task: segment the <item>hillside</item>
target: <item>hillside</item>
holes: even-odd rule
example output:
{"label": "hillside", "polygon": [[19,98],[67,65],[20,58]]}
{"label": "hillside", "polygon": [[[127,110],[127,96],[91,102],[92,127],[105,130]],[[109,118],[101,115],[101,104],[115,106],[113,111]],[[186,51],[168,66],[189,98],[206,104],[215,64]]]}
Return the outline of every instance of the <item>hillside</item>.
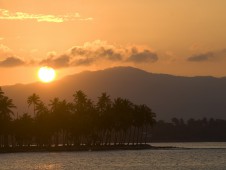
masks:
{"label": "hillside", "polygon": [[62,99],[72,100],[73,93],[78,90],[82,90],[94,100],[103,92],[110,94],[112,98],[119,97],[125,97],[138,104],[146,104],[151,107],[153,111],[157,113],[157,118],[168,120],[173,117],[184,118],[197,118],[210,117],[226,119],[226,78],[202,77],[184,77],[161,74],[154,74],[130,67],[116,67],[109,69],[91,72],[84,72],[66,77],[50,84],[34,83],[25,85],[19,84],[11,86],[6,86],[2,87],[4,91],[14,102],[18,108],[19,114],[28,111],[26,100],[28,96],[35,92],[46,102],[55,97],[59,97]]}

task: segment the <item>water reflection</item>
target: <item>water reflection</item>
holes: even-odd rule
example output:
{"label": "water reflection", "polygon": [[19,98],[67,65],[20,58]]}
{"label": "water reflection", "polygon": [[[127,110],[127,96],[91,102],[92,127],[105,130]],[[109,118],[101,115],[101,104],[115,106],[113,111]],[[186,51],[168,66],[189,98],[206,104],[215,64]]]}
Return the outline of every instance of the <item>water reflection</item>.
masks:
{"label": "water reflection", "polygon": [[59,164],[56,164],[53,163],[49,164],[40,164],[36,167],[32,167],[35,169],[39,169],[42,170],[40,169],[45,170],[53,170],[60,169],[60,168]]}
{"label": "water reflection", "polygon": [[[166,150],[160,149],[162,150],[151,150],[117,151],[81,152],[77,152],[39,153],[26,153],[4,154],[0,154],[0,170],[28,170],[33,169],[38,170],[67,169],[96,170],[112,170],[116,169],[129,170],[138,170],[142,169],[146,170],[153,169],[165,170],[170,169],[180,170],[187,169],[199,169],[203,170],[214,169],[226,169],[226,154],[225,149],[178,149]],[[203,147],[209,146],[209,144],[202,143],[196,144]],[[217,143],[213,144],[213,142],[211,145],[217,146]],[[188,144],[188,146],[192,144]],[[225,142],[224,145],[226,146]]]}

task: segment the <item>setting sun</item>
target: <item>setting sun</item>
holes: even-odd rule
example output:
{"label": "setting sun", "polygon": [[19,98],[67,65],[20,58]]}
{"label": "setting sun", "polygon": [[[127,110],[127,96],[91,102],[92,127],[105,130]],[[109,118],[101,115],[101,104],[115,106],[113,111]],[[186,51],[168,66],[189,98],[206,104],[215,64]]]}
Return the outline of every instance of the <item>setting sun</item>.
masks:
{"label": "setting sun", "polygon": [[50,67],[41,67],[38,72],[38,76],[41,81],[45,83],[46,83],[53,81],[55,78],[56,74],[54,69]]}

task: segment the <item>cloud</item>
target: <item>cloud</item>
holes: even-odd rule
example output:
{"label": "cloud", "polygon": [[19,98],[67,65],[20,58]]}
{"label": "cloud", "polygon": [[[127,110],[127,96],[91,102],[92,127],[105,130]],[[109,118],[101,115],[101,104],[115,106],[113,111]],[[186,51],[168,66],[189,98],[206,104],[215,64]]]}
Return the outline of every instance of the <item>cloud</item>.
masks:
{"label": "cloud", "polygon": [[209,52],[195,55],[187,58],[187,61],[194,62],[200,62],[211,61],[215,61],[220,60],[224,58],[225,58],[226,54],[226,49],[221,49],[223,50],[213,51]]}
{"label": "cloud", "polygon": [[131,47],[124,47],[107,43],[106,41],[96,40],[92,42],[87,42],[83,44],[85,45],[79,46],[75,46],[71,48],[65,53],[63,55],[57,56],[56,53],[52,53],[50,52],[48,57],[40,62],[39,64],[44,65],[46,65],[58,68],[78,66],[85,66],[94,65],[92,64],[98,65],[99,63],[120,64],[130,63],[141,64],[149,64],[157,61],[158,57],[156,53],[152,53],[150,49],[140,49],[134,45],[131,49]]}
{"label": "cloud", "polygon": [[49,22],[60,23],[68,21],[76,21],[74,20],[83,21],[90,21],[94,19],[90,17],[86,18],[82,18],[79,13],[70,14],[62,15],[43,14],[33,14],[22,12],[11,12],[5,9],[0,9],[0,20],[35,20],[38,22]]}
{"label": "cloud", "polygon": [[80,65],[83,64],[88,65],[86,64],[90,64],[98,60],[102,60],[117,61],[121,61],[123,58],[122,54],[119,52],[116,51],[118,50],[114,47],[110,47],[103,45],[99,45],[101,46],[96,47],[98,46],[92,47],[93,46],[86,47],[88,46],[73,47],[70,51],[70,53],[72,57],[75,61],[72,63],[76,63]]}
{"label": "cloud", "polygon": [[96,55],[99,55],[99,57],[104,57],[108,59],[109,60],[114,61],[118,61],[122,60],[122,53],[121,55],[118,51],[117,53],[114,49],[106,49],[103,47],[99,48],[96,52]]}
{"label": "cloud", "polygon": [[11,49],[8,47],[2,44],[0,44],[0,51],[7,52],[11,52]]}
{"label": "cloud", "polygon": [[0,44],[0,57],[5,57],[3,58],[11,56],[12,54],[12,50],[8,47],[2,44]]}
{"label": "cloud", "polygon": [[0,67],[13,67],[20,66],[25,64],[25,62],[18,58],[14,57],[7,57],[9,58],[4,59],[6,60],[0,61]]}
{"label": "cloud", "polygon": [[81,18],[78,20],[83,21],[92,21],[94,19],[91,17],[87,17],[89,18]]}
{"label": "cloud", "polygon": [[87,58],[83,59],[80,59],[76,60],[71,63],[71,66],[88,66],[94,63],[95,63],[95,59],[93,58]]}
{"label": "cloud", "polygon": [[50,66],[56,68],[68,67],[69,65],[70,60],[70,56],[69,56],[65,54],[57,57],[53,56],[51,56],[48,58],[43,60],[38,64],[42,65],[45,65]]}
{"label": "cloud", "polygon": [[[62,68],[80,66],[89,66],[93,65],[98,66],[103,65],[120,65],[141,64],[150,64],[157,61],[158,57],[156,53],[152,52],[149,48],[141,48],[137,46],[122,46],[114,44],[110,44],[105,41],[97,40],[91,42],[87,42],[80,46],[75,46],[71,48],[65,52],[59,55],[55,51],[51,51],[47,53],[47,57],[41,60],[37,60],[30,58],[30,60],[24,61],[15,56],[10,48],[0,43],[0,57],[6,58],[0,62],[0,67],[11,67],[23,65],[26,66],[49,66],[55,68]],[[32,53],[34,53],[38,50],[34,49],[33,48]]]}
{"label": "cloud", "polygon": [[[46,58],[41,60],[37,60],[31,59],[27,61],[23,61],[17,57],[11,57],[15,56],[10,48],[0,43],[0,56],[7,58],[1,61],[0,62],[0,67],[14,67],[22,65],[27,66],[49,66],[55,68],[61,68],[81,66],[89,66],[112,65],[120,65],[141,64],[150,64],[154,62],[158,61],[158,55],[150,50],[149,48],[142,48],[135,45],[131,47],[132,46],[122,46],[114,44],[110,44],[105,41],[97,40],[91,42],[87,42],[80,46],[75,46],[71,48],[65,52],[59,55],[54,51],[48,52]],[[31,52],[36,52],[37,50],[35,49]]]}
{"label": "cloud", "polygon": [[91,42],[86,43],[82,46],[76,46],[70,49],[70,54],[72,55],[73,65],[90,65],[97,62],[102,61],[119,62],[124,63],[128,62],[132,62],[136,64],[147,63],[151,63],[155,62],[159,59],[158,58],[157,54],[154,53],[147,49],[140,50],[139,48],[135,47],[125,47],[109,44],[105,41],[98,40]]}
{"label": "cloud", "polygon": [[102,60],[114,62],[124,62],[122,63],[128,62],[132,62],[136,64],[147,63],[151,63],[155,62],[159,59],[158,58],[157,54],[152,52],[148,49],[146,49],[140,50],[139,48],[135,47],[123,47],[109,44],[105,41],[95,40],[97,41],[92,42],[88,42],[86,43],[82,46],[76,46],[71,49],[70,50],[71,55],[74,57],[75,61],[72,63],[78,63],[74,65],[88,65],[99,61]]}
{"label": "cloud", "polygon": [[130,62],[139,63],[150,63],[150,62],[152,63],[157,61],[158,59],[158,58],[157,54],[152,52],[148,50],[145,50],[141,52],[136,51],[135,52],[133,48],[133,53],[126,61]]}
{"label": "cloud", "polygon": [[207,61],[213,58],[214,58],[214,54],[211,52],[207,52],[209,53],[205,53],[192,56],[187,59],[188,61],[195,62],[200,62]]}

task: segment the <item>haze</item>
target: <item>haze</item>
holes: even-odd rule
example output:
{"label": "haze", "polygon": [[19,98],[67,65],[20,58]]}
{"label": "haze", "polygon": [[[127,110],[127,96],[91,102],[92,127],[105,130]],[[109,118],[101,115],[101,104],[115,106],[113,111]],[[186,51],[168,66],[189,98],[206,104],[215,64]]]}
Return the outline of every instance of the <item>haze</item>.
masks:
{"label": "haze", "polygon": [[67,0],[63,1],[58,0],[54,1],[47,0],[43,1],[29,0],[22,0],[18,1],[8,0],[0,0],[0,78],[0,86],[19,83],[29,83],[34,81],[38,81],[37,72],[40,67],[45,65],[50,66],[57,70],[58,74],[58,78],[85,70],[98,70],[115,66],[133,66],[151,72],[186,76],[209,75],[218,77],[225,76],[226,52],[226,36],[225,32],[226,28],[226,10],[225,12],[226,1],[222,0],[194,0],[184,1],[176,0],[166,1],[160,0],[156,1],[144,0],[105,1],[101,0],[89,1],[86,0],[80,1]]}

